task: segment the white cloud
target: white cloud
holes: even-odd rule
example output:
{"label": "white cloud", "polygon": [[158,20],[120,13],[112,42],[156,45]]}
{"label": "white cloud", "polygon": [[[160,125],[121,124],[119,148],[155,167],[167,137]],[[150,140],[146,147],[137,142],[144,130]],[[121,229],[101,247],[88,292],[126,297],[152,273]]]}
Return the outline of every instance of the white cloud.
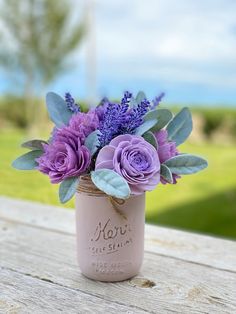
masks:
{"label": "white cloud", "polygon": [[158,74],[159,78],[166,80],[168,76],[172,80],[193,81],[214,85],[226,84],[234,85],[236,78],[236,34],[234,30],[236,23],[236,1],[201,0],[197,1],[189,0],[131,0],[127,1],[123,0],[113,1],[107,0],[95,1],[96,13],[95,25],[96,29],[97,51],[98,64],[103,71],[107,71],[107,76],[112,75],[109,71],[116,71],[117,75],[122,74],[126,71],[128,75],[150,76]]}

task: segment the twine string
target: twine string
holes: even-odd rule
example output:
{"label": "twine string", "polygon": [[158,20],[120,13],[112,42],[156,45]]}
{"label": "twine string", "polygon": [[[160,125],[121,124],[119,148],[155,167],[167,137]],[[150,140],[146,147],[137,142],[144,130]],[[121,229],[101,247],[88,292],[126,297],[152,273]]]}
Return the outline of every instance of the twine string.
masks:
{"label": "twine string", "polygon": [[116,206],[118,205],[123,205],[125,202],[125,200],[116,198],[111,196],[108,196],[109,199],[113,208],[123,219],[127,220],[127,218],[123,212]]}
{"label": "twine string", "polygon": [[126,215],[122,212],[118,206],[121,206],[125,204],[125,200],[121,199],[111,196],[106,195],[103,191],[99,190],[93,183],[89,175],[85,175],[87,176],[83,176],[80,178],[80,182],[78,187],[77,190],[78,193],[84,193],[90,196],[103,196],[107,197],[110,203],[112,208],[124,219],[127,220],[127,219]]}

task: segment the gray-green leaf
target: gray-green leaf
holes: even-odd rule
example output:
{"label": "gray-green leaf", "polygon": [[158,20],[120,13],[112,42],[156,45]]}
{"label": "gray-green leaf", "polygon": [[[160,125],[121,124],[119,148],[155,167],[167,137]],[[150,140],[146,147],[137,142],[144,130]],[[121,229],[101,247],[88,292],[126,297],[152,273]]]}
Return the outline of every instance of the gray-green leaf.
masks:
{"label": "gray-green leaf", "polygon": [[173,182],[173,177],[171,172],[169,168],[164,164],[162,164],[161,167],[161,174],[162,178],[164,178],[167,182],[172,184]]}
{"label": "gray-green leaf", "polygon": [[128,198],[130,195],[130,189],[128,184],[126,180],[121,176],[117,173],[112,170],[106,169],[100,169],[91,172],[91,178],[94,184],[101,190],[108,195],[112,196],[117,198],[124,199]]}
{"label": "gray-green leaf", "polygon": [[146,96],[144,92],[143,91],[139,91],[136,97],[136,99],[135,99],[137,104],[140,104],[145,98],[146,100]]}
{"label": "gray-green leaf", "polygon": [[140,135],[141,136],[146,132],[150,130],[155,124],[156,126],[157,120],[158,119],[151,119],[153,120],[148,120],[143,122],[143,124],[138,127],[135,132],[136,135]]}
{"label": "gray-green leaf", "polygon": [[92,156],[95,154],[98,149],[100,143],[99,140],[98,136],[100,133],[100,131],[98,130],[96,130],[94,131],[88,135],[88,136],[85,141],[85,146],[89,149]]}
{"label": "gray-green leaf", "polygon": [[78,186],[79,180],[79,178],[77,177],[70,177],[72,178],[68,178],[62,181],[59,188],[59,195],[60,201],[61,203],[65,203],[71,199],[74,195]]}
{"label": "gray-green leaf", "polygon": [[167,109],[154,109],[156,110],[152,110],[147,113],[144,118],[145,121],[155,119],[157,119],[157,123],[156,124],[152,129],[151,131],[154,132],[158,131],[165,127],[172,118],[173,116],[171,112]]}
{"label": "gray-green leaf", "polygon": [[185,154],[181,155],[178,155],[169,159],[163,163],[169,168],[172,173],[176,174],[185,175],[195,173],[206,168],[208,164],[206,160],[201,157],[189,154]]}
{"label": "gray-green leaf", "polygon": [[187,139],[190,134],[192,130],[192,119],[190,110],[187,108],[183,108],[173,119],[168,125],[167,127],[168,135],[168,139],[169,141],[173,141],[175,142],[177,146],[181,144]]}
{"label": "gray-green leaf", "polygon": [[39,164],[34,160],[39,157],[43,154],[43,151],[39,150],[33,150],[19,157],[15,160],[13,161],[12,166],[13,167],[16,169],[21,170],[33,170]]}
{"label": "gray-green leaf", "polygon": [[47,142],[43,140],[39,140],[35,139],[36,140],[32,140],[22,143],[21,145],[22,147],[27,148],[31,150],[43,150],[43,144],[47,144]]}
{"label": "gray-green leaf", "polygon": [[145,140],[157,149],[158,146],[157,141],[154,135],[151,131],[149,131],[145,133],[141,136],[145,139]]}
{"label": "gray-green leaf", "polygon": [[72,113],[68,108],[64,99],[55,93],[51,92],[49,92],[46,96],[46,100],[48,112],[51,120],[54,122],[57,127],[61,127],[68,124],[70,119],[72,115]]}

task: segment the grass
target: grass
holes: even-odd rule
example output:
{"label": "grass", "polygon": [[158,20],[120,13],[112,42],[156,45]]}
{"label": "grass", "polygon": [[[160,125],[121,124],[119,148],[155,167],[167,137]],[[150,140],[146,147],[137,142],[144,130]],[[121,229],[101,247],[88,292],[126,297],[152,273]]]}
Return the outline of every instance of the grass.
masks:
{"label": "grass", "polygon": [[[209,144],[199,145],[187,144],[181,146],[181,152],[188,152],[201,155],[207,158],[209,162],[209,168],[201,173],[191,176],[186,176],[180,180],[177,185],[159,185],[155,190],[147,194],[147,207],[146,218],[148,222],[163,225],[232,238],[236,239],[236,165],[235,161],[236,153],[236,147],[232,146],[225,146]],[[5,131],[0,133],[0,194],[12,197],[31,200],[61,206],[58,200],[57,192],[58,186],[50,184],[47,177],[35,171],[17,171],[11,168],[11,161],[25,151],[19,145],[26,139],[23,133],[12,131]],[[67,207],[73,207],[73,200],[64,206]]]}

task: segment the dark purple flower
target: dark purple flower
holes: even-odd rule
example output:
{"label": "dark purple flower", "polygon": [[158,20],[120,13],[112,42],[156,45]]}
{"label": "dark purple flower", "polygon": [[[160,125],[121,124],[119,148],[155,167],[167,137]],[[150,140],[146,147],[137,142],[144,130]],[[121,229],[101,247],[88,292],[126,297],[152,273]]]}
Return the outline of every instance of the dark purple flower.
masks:
{"label": "dark purple flower", "polygon": [[89,166],[91,161],[90,151],[85,146],[81,145],[79,138],[71,131],[70,127],[66,127],[59,129],[55,132],[54,137],[51,143],[44,145],[44,154],[37,159],[38,166],[38,170],[45,174],[49,175],[51,183],[58,183],[69,177],[79,176],[84,173],[85,173]]}
{"label": "dark purple flower", "polygon": [[72,116],[69,122],[69,127],[71,132],[77,136],[80,140],[81,144],[83,144],[87,136],[92,132],[98,128],[99,124],[99,119],[95,109],[91,109],[86,113],[82,113],[80,112]]}
{"label": "dark purple flower", "polygon": [[[168,140],[168,134],[166,130],[161,130],[157,132],[154,132],[158,145],[158,153],[160,162],[163,163],[167,160],[179,154],[178,150],[177,150],[175,142],[169,141]],[[177,183],[177,179],[181,177],[173,173],[173,183],[175,184]],[[164,184],[168,183],[166,180],[161,177],[161,182]]]}
{"label": "dark purple flower", "polygon": [[95,111],[98,117],[99,121],[103,121],[104,119],[104,115],[109,104],[109,102],[108,98],[104,97],[99,104],[95,109]]}
{"label": "dark purple flower", "polygon": [[137,195],[141,194],[147,191],[153,190],[160,181],[160,163],[156,149],[140,136],[125,134],[127,135],[120,135],[115,138],[106,146],[101,149],[97,157],[95,169],[109,169],[113,170],[125,178],[130,187],[132,194]]}
{"label": "dark purple flower", "polygon": [[68,108],[71,112],[76,113],[80,112],[81,111],[79,105],[76,104],[74,99],[71,95],[70,93],[66,93],[65,96],[65,100]]}

